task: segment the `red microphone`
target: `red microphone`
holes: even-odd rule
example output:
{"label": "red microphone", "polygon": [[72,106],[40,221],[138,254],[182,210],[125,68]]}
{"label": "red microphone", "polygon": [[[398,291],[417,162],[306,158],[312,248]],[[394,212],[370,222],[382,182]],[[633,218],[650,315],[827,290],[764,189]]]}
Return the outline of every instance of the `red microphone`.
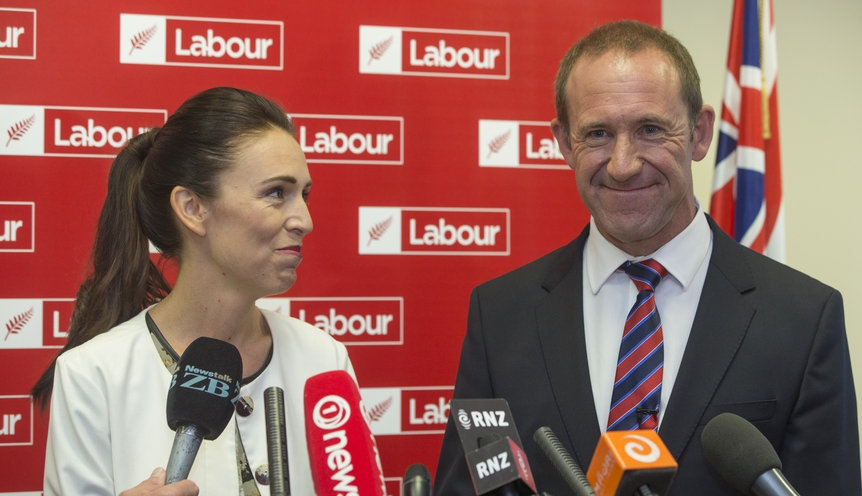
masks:
{"label": "red microphone", "polygon": [[666,495],[677,470],[677,463],[655,430],[634,430],[632,431],[611,431],[603,434],[595,451],[587,473],[587,478],[597,496]]}
{"label": "red microphone", "polygon": [[386,492],[377,445],[366,420],[366,413],[355,381],[347,372],[339,370],[317,374],[306,381],[304,392],[306,437],[313,481],[317,496],[385,496]]}

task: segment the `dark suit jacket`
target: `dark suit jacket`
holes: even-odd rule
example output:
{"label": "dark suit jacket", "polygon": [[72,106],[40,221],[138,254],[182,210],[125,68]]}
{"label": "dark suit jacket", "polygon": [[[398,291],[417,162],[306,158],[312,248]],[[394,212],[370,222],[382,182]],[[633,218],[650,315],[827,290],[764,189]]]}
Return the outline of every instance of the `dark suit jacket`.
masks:
{"label": "dark suit jacket", "polygon": [[[781,458],[785,475],[802,495],[862,495],[856,404],[840,293],[807,276],[737,244],[710,220],[714,243],[703,290],[683,359],[658,433],[680,465],[669,494],[681,496],[737,495],[702,458],[700,435],[705,424],[720,412],[733,412],[749,420],[769,439]],[[471,296],[467,329],[453,396],[463,398],[505,398],[510,406],[539,490],[556,496],[572,494],[533,440],[533,433],[544,424],[550,427],[586,473],[600,435],[586,358],[582,309],[582,254],[589,227],[571,243],[531,263],[477,287]],[[435,479],[436,495],[474,495],[460,442],[450,417],[444,438]]]}

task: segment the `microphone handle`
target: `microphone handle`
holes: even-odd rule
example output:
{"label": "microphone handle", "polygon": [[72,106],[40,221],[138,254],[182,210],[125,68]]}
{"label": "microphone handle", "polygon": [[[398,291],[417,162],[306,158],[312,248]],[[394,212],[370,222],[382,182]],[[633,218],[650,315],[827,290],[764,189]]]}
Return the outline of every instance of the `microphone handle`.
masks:
{"label": "microphone handle", "polygon": [[405,479],[402,484],[402,496],[431,496],[432,492],[430,481],[421,477],[415,476],[411,478]]}
{"label": "microphone handle", "polygon": [[652,488],[645,484],[637,489],[633,495],[634,496],[660,496],[652,490]]}
{"label": "microphone handle", "polygon": [[516,485],[513,483],[509,483],[505,485],[495,489],[480,496],[522,496],[520,492],[514,487]]}
{"label": "microphone handle", "polygon": [[186,424],[177,427],[174,441],[166,469],[166,484],[176,482],[187,478],[203,438],[204,434],[201,428],[192,424]]}
{"label": "microphone handle", "polygon": [[751,488],[753,494],[759,496],[801,496],[790,484],[780,470],[774,468],[758,476]]}
{"label": "microphone handle", "polygon": [[265,389],[264,394],[266,433],[266,438],[268,450],[268,469],[270,481],[270,496],[289,496],[290,492],[286,434],[283,390],[279,387],[273,386]]}

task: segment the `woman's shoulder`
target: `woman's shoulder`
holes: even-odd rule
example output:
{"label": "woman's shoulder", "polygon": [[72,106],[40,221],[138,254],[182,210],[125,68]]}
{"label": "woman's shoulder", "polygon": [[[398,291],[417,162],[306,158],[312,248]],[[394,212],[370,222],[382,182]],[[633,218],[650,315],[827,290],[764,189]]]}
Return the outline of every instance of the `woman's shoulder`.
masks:
{"label": "woman's shoulder", "polygon": [[285,340],[297,344],[308,346],[317,345],[321,346],[330,345],[339,348],[344,348],[343,344],[336,340],[331,335],[317,327],[299,319],[272,310],[260,308],[276,340]]}
{"label": "woman's shoulder", "polygon": [[64,352],[58,358],[58,364],[63,363],[98,364],[122,363],[123,356],[133,352],[142,343],[148,343],[152,347],[152,342],[144,319],[145,311],[142,312],[128,320],[94,337],[82,344]]}

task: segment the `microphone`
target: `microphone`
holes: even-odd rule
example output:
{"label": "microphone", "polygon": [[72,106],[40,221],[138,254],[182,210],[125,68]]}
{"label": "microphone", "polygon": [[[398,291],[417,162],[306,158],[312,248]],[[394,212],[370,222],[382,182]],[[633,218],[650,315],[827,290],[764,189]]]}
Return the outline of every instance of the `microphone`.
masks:
{"label": "microphone", "polygon": [[514,496],[534,495],[537,491],[526,455],[521,446],[521,441],[506,400],[501,398],[487,399],[469,399],[453,398],[450,403],[450,411],[455,413],[455,424],[465,452],[465,456],[475,491],[477,495]]}
{"label": "microphone", "polygon": [[238,396],[242,370],[241,356],[235,346],[224,341],[206,337],[199,337],[190,344],[178,361],[177,370],[172,377],[167,397],[166,413],[168,426],[176,433],[166,470],[166,485],[187,478],[201,443],[202,439],[214,440],[222,433],[232,417]]}
{"label": "microphone", "polygon": [[267,448],[268,452],[268,466],[270,482],[270,496],[290,496],[289,470],[288,463],[283,388],[272,386],[264,390],[264,398]]}
{"label": "microphone", "polygon": [[533,438],[543,452],[562,476],[564,480],[576,496],[595,496],[595,493],[581,468],[571,456],[550,428],[544,425],[535,431]]}
{"label": "microphone", "polygon": [[432,496],[432,488],[430,472],[426,466],[422,464],[413,464],[406,469],[402,485],[402,496]]}
{"label": "microphone", "polygon": [[318,496],[344,496],[349,495],[384,496],[386,492],[377,446],[368,424],[358,388],[353,378],[343,369],[321,373],[311,377],[305,382],[304,395],[306,438],[315,492]]}
{"label": "microphone", "polygon": [[662,496],[667,494],[678,467],[676,462],[659,436],[653,429],[627,431],[610,431],[602,434],[588,469],[587,478],[597,496]]}
{"label": "microphone", "polygon": [[799,496],[798,492],[792,487],[781,471],[782,463],[770,442],[754,425],[737,415],[725,412],[718,415],[708,422],[701,435],[702,450],[705,459],[726,481],[738,491],[747,495],[766,496]]}

